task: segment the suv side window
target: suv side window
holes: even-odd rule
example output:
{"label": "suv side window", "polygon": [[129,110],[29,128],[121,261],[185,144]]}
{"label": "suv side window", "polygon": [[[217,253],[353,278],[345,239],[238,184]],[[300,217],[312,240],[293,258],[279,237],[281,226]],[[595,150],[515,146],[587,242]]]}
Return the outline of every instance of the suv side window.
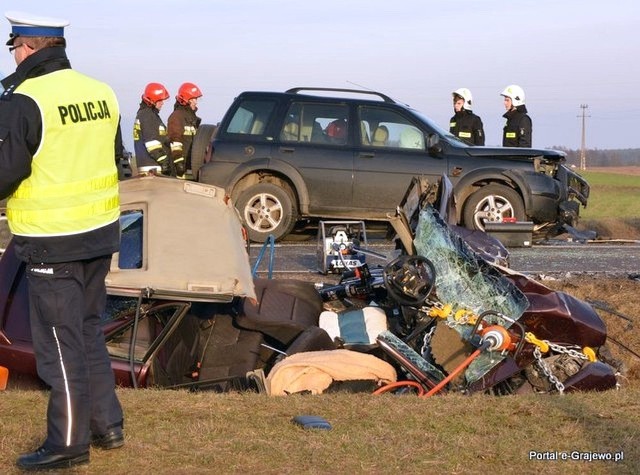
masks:
{"label": "suv side window", "polygon": [[280,134],[280,140],[287,142],[304,142],[343,145],[347,143],[348,137],[348,107],[343,104],[321,104],[293,102],[287,112]]}
{"label": "suv side window", "polygon": [[407,119],[394,111],[378,107],[365,106],[361,106],[358,110],[361,134],[360,135],[360,143],[364,146],[425,150],[425,141],[423,132],[415,126]]}
{"label": "suv side window", "polygon": [[272,100],[246,100],[241,103],[235,112],[228,125],[226,132],[231,134],[262,135],[265,131],[265,129],[276,106],[276,102]]}

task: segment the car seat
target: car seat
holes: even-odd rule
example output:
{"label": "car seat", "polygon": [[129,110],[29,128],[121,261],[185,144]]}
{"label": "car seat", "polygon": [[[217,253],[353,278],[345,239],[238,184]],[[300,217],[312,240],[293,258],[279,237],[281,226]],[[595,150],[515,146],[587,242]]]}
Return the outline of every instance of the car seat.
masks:
{"label": "car seat", "polygon": [[215,314],[212,318],[201,322],[198,368],[198,388],[213,389],[220,392],[232,389],[245,389],[248,384],[246,377],[247,373],[261,367],[263,363],[261,357],[263,338],[261,333],[240,328],[235,324],[233,314]]}
{"label": "car seat", "polygon": [[388,127],[384,126],[378,126],[375,130],[373,136],[372,145],[375,146],[382,147],[386,146],[389,135]]}
{"label": "car seat", "polygon": [[[169,387],[194,381],[191,374],[195,367],[198,357],[198,351],[199,320],[192,315],[186,314],[177,325],[173,332],[163,343],[157,353],[153,356],[152,365],[152,380],[151,384],[163,387]],[[145,318],[140,324],[138,338],[149,339],[148,330],[149,324],[154,322],[150,318]],[[149,344],[154,341],[149,340]]]}
{"label": "car seat", "polygon": [[319,326],[324,329],[337,345],[352,350],[366,352],[378,347],[376,339],[380,333],[387,331],[388,327],[386,313],[382,308],[375,306],[368,306],[358,309],[348,310],[343,312],[325,311],[320,314],[319,321]]}
{"label": "car seat", "polygon": [[361,124],[361,140],[363,145],[369,145],[371,144],[367,130],[367,127],[365,121],[361,121],[360,126]]}
{"label": "car seat", "polygon": [[[254,279],[257,301],[246,298],[242,299],[239,311],[236,320],[239,327],[246,329],[260,332],[273,340],[283,352],[292,344],[297,337],[310,327],[318,327],[319,317],[323,309],[322,299],[312,283],[298,280],[275,280],[260,278]],[[321,346],[326,346],[333,341],[325,332],[316,332],[315,336],[321,340]],[[307,344],[312,345],[312,341]]]}
{"label": "car seat", "polygon": [[311,141],[313,143],[328,143],[328,138],[325,134],[323,129],[320,123],[314,121],[312,126]]}
{"label": "car seat", "polygon": [[293,122],[289,122],[284,125],[281,135],[281,140],[286,141],[299,141],[299,127],[297,123]]}

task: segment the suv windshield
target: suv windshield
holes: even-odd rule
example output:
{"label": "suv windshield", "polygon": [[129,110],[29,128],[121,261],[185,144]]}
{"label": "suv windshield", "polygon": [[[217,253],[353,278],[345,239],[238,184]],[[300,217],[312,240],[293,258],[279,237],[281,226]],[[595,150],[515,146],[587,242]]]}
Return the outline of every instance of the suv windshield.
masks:
{"label": "suv windshield", "polygon": [[444,138],[450,143],[456,146],[469,147],[469,145],[462,140],[457,137],[449,132],[443,129],[429,118],[417,110],[411,109],[411,111],[423,121],[432,129],[439,135]]}

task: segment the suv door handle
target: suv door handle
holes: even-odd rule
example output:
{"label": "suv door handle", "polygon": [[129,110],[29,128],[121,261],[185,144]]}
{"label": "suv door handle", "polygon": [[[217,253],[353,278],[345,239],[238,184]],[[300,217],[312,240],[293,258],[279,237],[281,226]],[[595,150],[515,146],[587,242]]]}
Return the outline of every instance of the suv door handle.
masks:
{"label": "suv door handle", "polygon": [[292,153],[296,150],[295,149],[294,147],[287,147],[281,146],[279,150],[283,153]]}
{"label": "suv door handle", "polygon": [[375,156],[375,152],[360,152],[358,156],[360,157],[358,158],[374,158]]}

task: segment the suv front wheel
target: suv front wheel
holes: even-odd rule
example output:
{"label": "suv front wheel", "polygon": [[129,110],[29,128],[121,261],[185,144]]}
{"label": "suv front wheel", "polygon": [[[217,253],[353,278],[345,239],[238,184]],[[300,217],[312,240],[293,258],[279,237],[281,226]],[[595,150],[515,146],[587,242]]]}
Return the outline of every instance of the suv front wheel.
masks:
{"label": "suv front wheel", "polygon": [[259,183],[244,190],[239,196],[236,205],[246,226],[250,240],[254,242],[264,242],[271,233],[277,241],[288,234],[295,224],[295,209],[291,195],[284,189],[272,183]]}
{"label": "suv front wheel", "polygon": [[493,183],[482,187],[473,193],[467,200],[464,206],[464,214],[463,218],[465,226],[470,229],[483,230],[485,229],[484,223],[499,223],[504,221],[504,218],[516,218],[517,221],[525,221],[525,211],[523,201],[518,192],[509,187],[502,185]]}

